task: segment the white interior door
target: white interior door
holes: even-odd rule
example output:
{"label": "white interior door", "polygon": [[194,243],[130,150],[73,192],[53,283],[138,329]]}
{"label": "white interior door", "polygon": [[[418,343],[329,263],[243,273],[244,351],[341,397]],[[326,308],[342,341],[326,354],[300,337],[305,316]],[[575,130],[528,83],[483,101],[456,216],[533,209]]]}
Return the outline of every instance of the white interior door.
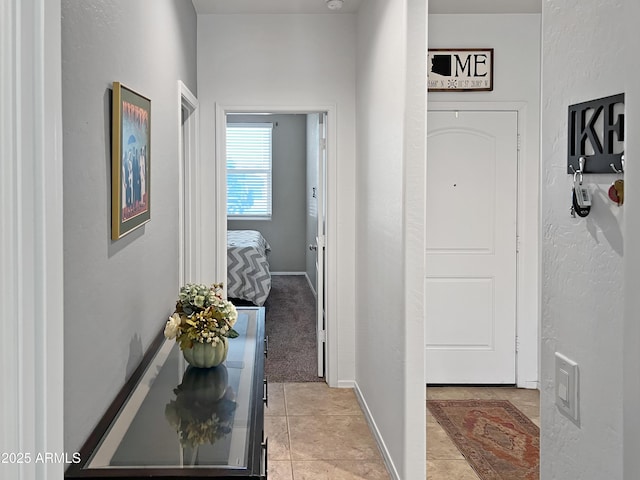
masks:
{"label": "white interior door", "polygon": [[317,314],[316,318],[317,336],[317,371],[318,377],[324,377],[324,365],[326,350],[325,305],[325,290],[324,286],[325,268],[325,216],[326,209],[325,196],[326,160],[327,156],[326,141],[326,113],[319,114],[319,141],[317,170],[317,185],[315,198],[317,203],[317,223],[316,248],[316,272]]}
{"label": "white interior door", "polygon": [[433,111],[428,113],[428,137],[426,215],[426,328],[426,383],[515,384],[516,326],[516,247],[517,183],[517,112],[499,111]]}

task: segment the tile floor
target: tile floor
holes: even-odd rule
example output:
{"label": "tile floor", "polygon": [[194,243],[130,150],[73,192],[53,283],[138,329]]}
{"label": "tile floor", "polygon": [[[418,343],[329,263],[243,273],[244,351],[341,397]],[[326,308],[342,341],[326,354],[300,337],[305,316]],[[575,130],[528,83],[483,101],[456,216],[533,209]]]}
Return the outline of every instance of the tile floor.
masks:
{"label": "tile floor", "polygon": [[[325,383],[287,383],[283,384],[269,384],[269,406],[265,413],[265,431],[269,440],[268,463],[270,480],[390,480],[383,460],[353,391],[349,389],[329,389]],[[477,480],[478,478],[442,429],[427,410],[427,450],[428,480]],[[430,387],[427,391],[428,398],[439,399],[471,399],[476,398],[507,399],[539,425],[539,397],[537,391],[501,387],[497,388],[459,387]]]}
{"label": "tile floor", "polygon": [[268,458],[269,480],[390,480],[383,460],[353,391],[349,389],[330,389],[325,383],[287,383],[283,384],[269,384],[269,405],[265,413],[265,432],[268,437]]}

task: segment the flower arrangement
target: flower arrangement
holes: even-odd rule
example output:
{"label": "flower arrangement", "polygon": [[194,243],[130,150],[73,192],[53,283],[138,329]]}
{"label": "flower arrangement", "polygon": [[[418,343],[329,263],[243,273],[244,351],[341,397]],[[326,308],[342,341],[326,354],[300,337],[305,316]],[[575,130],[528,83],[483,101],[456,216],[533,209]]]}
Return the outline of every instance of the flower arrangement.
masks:
{"label": "flower arrangement", "polygon": [[176,430],[180,443],[183,447],[196,448],[201,445],[208,444],[213,444],[230,433],[236,407],[235,394],[231,386],[227,385],[227,374],[224,368],[205,370],[190,367],[186,372],[182,382],[174,391],[176,398],[168,403],[165,408],[165,416],[170,425]]}
{"label": "flower arrangement", "polygon": [[165,337],[169,339],[176,339],[182,350],[189,349],[196,343],[217,345],[225,338],[234,338],[239,335],[233,328],[237,319],[237,311],[234,305],[223,297],[223,283],[217,283],[210,286],[191,283],[181,287],[176,305],[175,312],[169,317],[164,330]]}

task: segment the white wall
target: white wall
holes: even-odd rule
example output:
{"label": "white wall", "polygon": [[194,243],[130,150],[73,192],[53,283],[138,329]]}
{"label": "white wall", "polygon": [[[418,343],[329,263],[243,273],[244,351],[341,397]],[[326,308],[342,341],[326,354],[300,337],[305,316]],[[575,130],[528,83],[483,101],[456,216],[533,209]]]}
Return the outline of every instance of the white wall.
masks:
{"label": "white wall", "polygon": [[424,193],[426,80],[425,75],[426,23],[426,2],[373,0],[363,3],[358,14],[357,95],[357,129],[358,151],[356,198],[357,215],[356,300],[356,374],[357,388],[365,402],[368,413],[375,423],[375,430],[382,444],[394,478],[423,478],[425,465],[425,421],[423,292],[424,284]]}
{"label": "white wall", "polygon": [[490,92],[432,92],[428,94],[428,109],[454,108],[467,109],[518,109],[518,131],[521,143],[518,174],[518,198],[513,200],[518,203],[518,233],[520,240],[520,252],[518,258],[518,269],[517,335],[519,340],[517,374],[518,385],[531,388],[538,387],[539,271],[539,239],[538,235],[539,213],[540,93],[540,15],[534,14],[469,15],[458,14],[454,15],[429,15],[429,48],[474,47],[483,48],[494,47],[494,90]]}
{"label": "white wall", "polygon": [[[335,378],[330,379],[334,386],[342,382],[351,383],[354,378],[353,326],[354,322],[354,243],[355,101],[355,18],[352,14],[334,15],[198,15],[198,79],[201,114],[203,181],[215,183],[215,106],[256,107],[261,111],[274,111],[276,107],[291,107],[293,111],[302,107],[335,106],[336,118],[329,118],[335,157],[328,173],[328,215],[327,261],[329,266],[327,292],[329,314],[337,328],[333,333],[331,348],[338,351]],[[213,248],[203,258],[203,275],[215,276],[216,267]],[[202,224],[206,238],[216,238],[214,223]],[[207,205],[216,205],[215,192],[209,191],[203,200]]]}
{"label": "white wall", "polygon": [[[65,390],[65,446],[68,451],[75,451],[84,441],[135,367],[173,308],[178,290],[178,139],[179,135],[178,80],[182,80],[192,91],[196,91],[195,39],[196,17],[192,4],[181,0],[155,1],[152,9],[144,0],[96,1],[63,0],[62,5],[62,51],[64,148]],[[111,157],[110,134],[110,90],[113,81],[119,81],[151,99],[151,222],[117,241],[110,241],[110,171]]]}
{"label": "white wall", "polygon": [[272,248],[268,256],[271,272],[304,272],[306,267],[306,214],[306,114],[289,115],[232,115],[227,117],[227,123],[271,122],[273,126],[272,137],[272,216],[270,220],[227,220],[228,230],[251,229],[260,231]]}
{"label": "white wall", "polygon": [[[637,316],[640,311],[640,295],[637,294],[640,283],[640,249],[631,247],[626,250],[624,260],[624,281],[625,285],[624,304],[624,384],[623,409],[624,443],[623,455],[624,459],[624,480],[634,480],[640,477],[640,393],[640,375],[638,369],[640,362],[640,323]],[[633,54],[636,45],[640,44],[640,32],[637,23],[640,18],[640,2],[630,1],[624,4],[625,23],[623,28],[626,35],[623,41],[626,47],[625,80],[625,121],[627,126],[626,145],[626,159],[640,159],[640,137],[633,134],[640,122],[640,85],[637,80],[640,75],[640,63],[637,56]],[[640,184],[640,164],[636,161],[628,161],[626,165],[625,182],[625,212],[636,212],[640,207],[640,196],[637,189]],[[626,245],[634,246],[640,244],[640,215],[625,213],[625,222],[623,230]]]}
{"label": "white wall", "polygon": [[[567,109],[568,105],[623,92],[625,88],[624,70],[633,53],[625,56],[624,15],[621,0],[548,0],[543,3],[542,127],[541,194],[542,247],[541,254],[541,304],[542,326],[541,353],[541,478],[617,479],[622,477],[623,309],[623,213],[632,211],[628,203],[621,209],[607,199],[607,190],[615,175],[585,175],[584,181],[593,188],[594,205],[588,218],[571,218],[569,214],[572,177],[567,174]],[[579,364],[580,425],[576,425],[561,414],[554,404],[554,354],[558,350]]]}

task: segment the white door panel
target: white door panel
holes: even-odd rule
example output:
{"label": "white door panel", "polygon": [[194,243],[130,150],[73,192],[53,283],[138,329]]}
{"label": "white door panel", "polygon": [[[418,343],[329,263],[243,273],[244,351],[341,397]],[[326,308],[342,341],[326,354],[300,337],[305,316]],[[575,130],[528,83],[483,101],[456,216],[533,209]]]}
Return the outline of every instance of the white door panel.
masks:
{"label": "white door panel", "polygon": [[428,128],[426,252],[427,256],[426,301],[426,379],[428,383],[515,383],[517,154],[517,112],[428,112]]}
{"label": "white door panel", "polygon": [[[427,310],[427,318],[474,318],[474,322],[459,322],[451,321],[428,325],[427,332],[431,348],[440,348],[479,349],[488,350],[493,348],[494,340],[493,330],[494,310],[493,294],[494,290],[494,284],[492,278],[428,278],[427,283],[428,295]],[[458,300],[464,298],[464,303]]]}
{"label": "white door panel", "polygon": [[[427,202],[426,213],[429,223],[426,238],[427,251],[465,251],[474,252],[492,249],[494,229],[493,206],[495,202],[495,142],[491,138],[468,131],[442,130],[429,136],[429,152],[446,152],[446,158],[463,160],[462,165],[445,161],[428,162],[427,191],[431,201]],[[472,152],[484,152],[480,157]],[[471,154],[471,158],[464,157]]]}

